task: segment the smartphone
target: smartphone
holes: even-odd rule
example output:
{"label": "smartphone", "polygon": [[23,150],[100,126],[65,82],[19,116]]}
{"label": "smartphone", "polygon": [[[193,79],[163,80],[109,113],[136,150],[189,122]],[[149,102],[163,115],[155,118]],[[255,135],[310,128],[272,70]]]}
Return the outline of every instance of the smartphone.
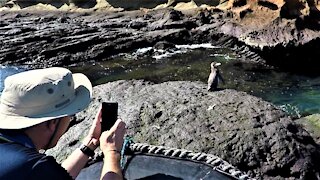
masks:
{"label": "smartphone", "polygon": [[109,130],[114,124],[117,120],[118,112],[118,103],[116,102],[102,102],[102,117],[101,128],[101,132],[103,132]]}

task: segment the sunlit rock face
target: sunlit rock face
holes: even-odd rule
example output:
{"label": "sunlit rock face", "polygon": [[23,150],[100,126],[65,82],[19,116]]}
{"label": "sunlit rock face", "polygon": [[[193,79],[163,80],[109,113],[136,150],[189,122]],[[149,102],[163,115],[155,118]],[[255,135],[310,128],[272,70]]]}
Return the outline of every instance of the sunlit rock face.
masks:
{"label": "sunlit rock face", "polygon": [[280,10],[280,17],[285,18],[291,19],[299,17],[310,16],[319,16],[319,12],[320,6],[319,7],[320,1],[318,0],[220,0],[220,2],[218,6],[216,6],[220,9],[225,10],[229,10],[234,13],[237,18],[238,16],[242,18],[247,12],[253,11],[260,10],[259,6],[267,7],[271,10]]}
{"label": "sunlit rock face", "polygon": [[[83,8],[96,8],[110,6],[124,10],[137,10],[141,8],[149,8],[147,9],[158,8],[175,7],[179,8],[180,7],[192,8],[197,7],[203,5],[214,6],[219,5],[220,1],[218,0],[106,0],[108,1],[102,0],[18,0],[8,1],[4,0],[11,9],[14,6],[11,4],[17,5],[21,8],[27,8],[25,7],[36,5],[40,3],[43,4],[49,4],[57,8],[60,8],[65,5],[78,7]],[[190,4],[194,6],[190,6]]]}
{"label": "sunlit rock face", "polygon": [[169,7],[174,7],[178,5],[189,3],[195,4],[196,6],[200,6],[204,4],[211,6],[215,6],[219,4],[219,0],[152,0],[154,1],[146,0],[137,0],[132,3],[132,1],[128,0],[119,1],[117,0],[108,0],[108,3],[114,7],[124,8],[126,10],[134,10],[142,8],[154,8],[158,7],[159,8],[164,7],[162,8]]}
{"label": "sunlit rock face", "polygon": [[69,2],[69,0],[13,0],[14,3],[18,5],[22,8],[23,8],[34,5],[41,3],[42,4],[46,4],[51,5],[55,7],[60,7],[64,4],[68,4]]}
{"label": "sunlit rock face", "polygon": [[320,17],[320,1],[318,0],[220,0],[219,5],[216,7],[223,10],[228,10],[232,12],[236,19],[242,19],[245,15],[255,11],[261,12],[261,7],[267,8],[271,11],[279,11],[279,16],[282,18],[291,19],[305,17]]}
{"label": "sunlit rock face", "polygon": [[129,10],[150,9],[159,9],[171,7],[177,10],[193,9],[200,7],[202,8],[217,9],[225,11],[230,11],[236,19],[242,19],[248,14],[252,14],[252,12],[260,12],[262,8],[266,8],[271,11],[279,12],[279,17],[290,19],[307,16],[320,17],[320,0],[10,0],[12,1],[5,0],[1,0],[3,5],[6,2],[5,6],[12,9],[20,9],[37,5],[37,9],[52,10],[52,9],[67,10],[75,10],[78,8],[91,9],[96,10],[103,9]]}

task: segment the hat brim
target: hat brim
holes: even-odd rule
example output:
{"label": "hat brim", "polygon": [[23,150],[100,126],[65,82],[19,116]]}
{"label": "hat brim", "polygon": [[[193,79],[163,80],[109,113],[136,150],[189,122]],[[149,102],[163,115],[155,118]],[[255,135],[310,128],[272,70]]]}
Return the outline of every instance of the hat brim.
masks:
{"label": "hat brim", "polygon": [[34,125],[39,124],[46,121],[62,117],[73,115],[85,109],[89,104],[91,100],[92,92],[92,86],[90,80],[84,75],[80,73],[73,74],[73,75],[75,91],[75,98],[67,105],[63,108],[57,111],[41,115],[41,117],[27,117],[23,116],[13,115],[0,114],[0,129],[21,129],[33,126]]}

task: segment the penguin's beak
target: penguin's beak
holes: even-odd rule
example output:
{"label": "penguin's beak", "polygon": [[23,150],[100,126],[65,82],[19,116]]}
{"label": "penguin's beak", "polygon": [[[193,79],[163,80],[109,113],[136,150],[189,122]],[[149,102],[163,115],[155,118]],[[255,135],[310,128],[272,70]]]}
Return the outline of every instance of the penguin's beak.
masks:
{"label": "penguin's beak", "polygon": [[216,63],[215,66],[216,67],[220,66],[222,64],[220,63]]}

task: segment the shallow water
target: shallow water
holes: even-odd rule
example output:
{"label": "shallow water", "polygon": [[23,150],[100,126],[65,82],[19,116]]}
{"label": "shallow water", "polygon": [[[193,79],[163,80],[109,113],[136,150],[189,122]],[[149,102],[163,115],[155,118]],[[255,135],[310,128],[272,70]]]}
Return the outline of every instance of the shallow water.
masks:
{"label": "shallow water", "polygon": [[[229,88],[247,92],[250,94],[260,97],[281,107],[285,110],[297,116],[303,116],[320,112],[320,75],[316,77],[310,77],[282,72],[278,72],[274,70],[262,69],[254,64],[247,64],[239,62],[236,55],[229,49],[209,46],[206,44],[201,48],[198,46],[180,46],[174,51],[157,51],[151,48],[140,49],[132,53],[122,54],[113,57],[104,62],[89,62],[86,64],[68,67],[74,72],[81,72],[87,75],[94,85],[122,79],[144,79],[158,83],[166,81],[185,80],[206,82],[210,71],[210,63],[214,61],[222,63],[220,70],[225,82],[224,84],[220,84],[220,88]],[[13,71],[21,71],[21,69],[9,67],[0,69],[0,73],[1,81],[7,75],[12,74]]]}

